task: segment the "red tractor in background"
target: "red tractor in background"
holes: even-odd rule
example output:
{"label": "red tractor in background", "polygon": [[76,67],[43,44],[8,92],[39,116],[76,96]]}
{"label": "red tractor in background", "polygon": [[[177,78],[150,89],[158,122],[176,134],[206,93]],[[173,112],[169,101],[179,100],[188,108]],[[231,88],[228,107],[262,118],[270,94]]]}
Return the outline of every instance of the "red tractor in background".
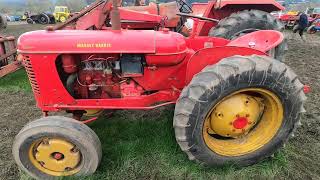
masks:
{"label": "red tractor in background", "polygon": [[[283,24],[285,24],[285,28],[288,29],[295,28],[298,22],[297,22],[299,18],[298,13],[300,12],[296,11],[291,11],[285,14],[282,14],[279,16],[278,17]],[[310,26],[318,19],[320,19],[320,8],[306,8],[308,9],[304,12],[310,17],[308,18],[309,22],[309,26]]]}
{"label": "red tractor in background", "polygon": [[[156,6],[156,11],[140,12],[117,7],[118,1],[98,1],[71,18],[64,24],[53,27],[48,27],[46,31],[37,31],[26,33],[19,38],[18,45],[19,56],[23,59],[38,107],[42,110],[44,117],[28,124],[16,136],[13,147],[13,154],[18,166],[34,178],[45,179],[61,176],[82,176],[94,173],[99,165],[102,155],[101,144],[96,134],[85,124],[94,121],[103,110],[131,109],[146,110],[176,103],[173,125],[177,142],[190,159],[211,166],[222,166],[228,164],[243,166],[250,165],[270,156],[286,142],[296,127],[300,126],[299,117],[304,110],[303,103],[306,98],[303,85],[292,70],[281,61],[285,51],[284,35],[280,32],[283,28],[281,23],[267,12],[284,8],[274,1],[247,2],[242,0],[234,1],[211,1],[206,4],[194,4],[205,8],[202,17],[191,13],[196,11],[183,1],[176,3],[177,9],[174,13],[165,8],[161,9],[162,5]],[[189,17],[193,20],[192,29],[188,37],[182,36],[181,31]],[[49,116],[49,112],[64,111],[72,114],[73,118],[57,116]],[[175,14],[180,17],[178,21],[174,18]]]}

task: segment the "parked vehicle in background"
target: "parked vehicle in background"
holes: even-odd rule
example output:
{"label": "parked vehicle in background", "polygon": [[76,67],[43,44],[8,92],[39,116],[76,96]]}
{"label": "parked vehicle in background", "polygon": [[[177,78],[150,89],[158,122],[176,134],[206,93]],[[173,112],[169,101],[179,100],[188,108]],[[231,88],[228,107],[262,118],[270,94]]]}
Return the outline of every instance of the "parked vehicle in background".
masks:
{"label": "parked vehicle in background", "polygon": [[54,11],[53,15],[55,18],[56,22],[62,22],[62,23],[66,22],[66,21],[70,16],[71,13],[68,7],[66,6],[56,6]]}
{"label": "parked vehicle in background", "polygon": [[33,14],[33,15],[29,12],[25,12],[25,14],[24,14],[27,18],[26,20],[28,24],[35,24],[33,23],[42,24],[55,24],[55,18],[52,13],[46,12],[39,14]]}
{"label": "parked vehicle in background", "polygon": [[313,34],[319,31],[320,31],[320,19],[317,19],[317,21],[316,19],[308,29],[307,31],[309,34]]}

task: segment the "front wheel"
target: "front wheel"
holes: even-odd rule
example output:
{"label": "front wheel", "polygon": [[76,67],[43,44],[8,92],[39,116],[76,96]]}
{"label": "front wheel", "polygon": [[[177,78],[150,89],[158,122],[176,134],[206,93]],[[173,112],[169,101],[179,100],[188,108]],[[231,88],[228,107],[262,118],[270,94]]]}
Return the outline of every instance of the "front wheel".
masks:
{"label": "front wheel", "polygon": [[61,23],[65,23],[67,19],[65,16],[60,16],[59,20]]}
{"label": "front wheel", "polygon": [[302,85],[295,74],[291,69],[284,64],[271,58],[263,56],[235,56],[224,59],[217,64],[206,67],[203,71],[196,75],[191,82],[183,91],[176,105],[174,119],[174,126],[176,139],[182,150],[187,153],[189,159],[198,161],[205,164],[215,166],[220,166],[231,164],[238,166],[245,166],[253,164],[263,159],[272,155],[278,149],[283,146],[299,122],[300,113],[304,111],[303,104],[305,97]]}
{"label": "front wheel", "polygon": [[28,124],[23,128],[15,138],[13,149],[14,158],[19,167],[35,179],[53,179],[57,177],[66,176],[79,175],[84,176],[94,173],[100,163],[102,151],[101,150],[101,144],[96,134],[87,126],[73,119],[62,117],[53,116],[39,119]]}

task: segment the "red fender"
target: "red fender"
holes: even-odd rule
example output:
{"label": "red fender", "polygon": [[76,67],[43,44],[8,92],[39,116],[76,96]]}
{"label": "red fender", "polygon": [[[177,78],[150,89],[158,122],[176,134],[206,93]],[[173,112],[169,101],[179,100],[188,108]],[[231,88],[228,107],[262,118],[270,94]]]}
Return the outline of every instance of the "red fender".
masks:
{"label": "red fender", "polygon": [[186,78],[186,84],[190,84],[189,83],[192,79],[194,75],[198,73],[208,65],[212,65],[217,63],[221,60],[225,58],[237,55],[247,56],[255,54],[258,55],[268,55],[258,50],[253,49],[244,47],[237,47],[227,46],[225,47],[220,47],[203,49],[196,52],[190,59],[187,65]]}
{"label": "red fender", "polygon": [[276,11],[285,10],[285,6],[284,8],[281,4],[274,0],[261,0],[257,1],[239,0],[218,0],[216,4],[215,5],[215,9],[224,9],[241,8],[241,7],[249,9],[255,9],[262,10],[268,12]]}
{"label": "red fender", "polygon": [[227,46],[242,47],[248,47],[264,52],[270,51],[269,50],[276,47],[283,42],[284,38],[284,36],[281,32],[272,30],[261,30],[259,31],[253,32],[246,35],[240,37],[228,43]]}

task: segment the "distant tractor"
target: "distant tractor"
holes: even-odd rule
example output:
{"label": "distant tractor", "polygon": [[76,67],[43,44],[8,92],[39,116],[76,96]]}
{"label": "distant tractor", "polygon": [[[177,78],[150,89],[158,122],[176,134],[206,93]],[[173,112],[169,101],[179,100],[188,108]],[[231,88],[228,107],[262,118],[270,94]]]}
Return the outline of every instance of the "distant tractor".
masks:
{"label": "distant tractor", "polygon": [[62,23],[66,22],[66,21],[70,16],[71,13],[70,12],[69,8],[66,6],[56,6],[54,11],[53,15],[55,18],[56,22],[62,22]]}
{"label": "distant tractor", "polygon": [[27,18],[26,20],[28,24],[55,24],[55,18],[52,14],[48,12],[44,12],[39,14],[32,14],[29,12],[25,12],[25,14],[24,14]]}

